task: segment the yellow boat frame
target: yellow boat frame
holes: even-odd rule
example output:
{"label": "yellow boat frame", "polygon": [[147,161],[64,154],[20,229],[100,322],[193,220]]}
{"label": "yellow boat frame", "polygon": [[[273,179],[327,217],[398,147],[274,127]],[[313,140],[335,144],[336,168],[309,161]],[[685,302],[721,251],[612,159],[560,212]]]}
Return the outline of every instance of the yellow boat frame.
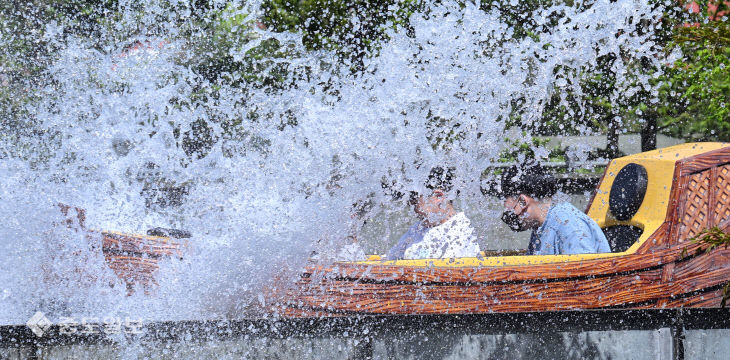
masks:
{"label": "yellow boat frame", "polygon": [[[370,255],[367,261],[354,262],[360,264],[405,266],[410,267],[431,267],[448,268],[471,267],[489,267],[543,264],[578,261],[621,256],[635,253],[664,222],[668,214],[673,177],[667,174],[674,174],[676,162],[689,157],[730,146],[728,143],[688,143],[618,158],[611,161],[607,167],[587,213],[601,228],[614,225],[631,225],[641,228],[643,232],[640,238],[625,252],[569,255],[526,255],[458,258],[403,260],[382,260],[381,255]],[[630,221],[618,221],[611,215],[608,204],[610,189],[619,170],[629,163],[635,163],[645,167],[648,177],[647,191],[642,205]]]}

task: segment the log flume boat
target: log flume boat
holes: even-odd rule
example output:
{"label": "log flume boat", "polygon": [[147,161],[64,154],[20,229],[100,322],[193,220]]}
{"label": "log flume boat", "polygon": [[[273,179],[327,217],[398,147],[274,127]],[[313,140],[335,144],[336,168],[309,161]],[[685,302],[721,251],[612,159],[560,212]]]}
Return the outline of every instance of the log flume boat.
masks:
{"label": "log flume boat", "polygon": [[[724,285],[730,278],[730,249],[719,247],[705,252],[707,246],[692,240],[705,229],[717,227],[725,231],[730,230],[730,143],[689,143],[614,159],[609,163],[586,212],[605,232],[612,248],[612,253],[569,255],[525,256],[509,252],[489,251],[476,258],[436,259],[385,261],[375,254],[365,261],[308,266],[277,305],[270,309],[284,317],[332,317],[365,314],[465,314],[550,311],[592,309],[647,309],[705,307],[720,307]],[[159,228],[155,237],[102,231],[102,249],[109,266],[132,288],[154,286],[154,274],[161,257],[184,255],[185,234],[170,234]],[[77,210],[79,223],[83,223],[83,211]]]}

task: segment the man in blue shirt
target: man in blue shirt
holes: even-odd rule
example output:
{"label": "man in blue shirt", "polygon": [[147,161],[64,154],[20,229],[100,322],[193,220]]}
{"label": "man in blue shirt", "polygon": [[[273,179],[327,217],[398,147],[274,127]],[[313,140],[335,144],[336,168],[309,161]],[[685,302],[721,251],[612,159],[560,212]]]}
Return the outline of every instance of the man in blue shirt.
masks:
{"label": "man in blue shirt", "polygon": [[552,198],[556,192],[556,181],[538,165],[519,167],[514,166],[506,170],[502,177],[501,188],[504,198],[504,205],[506,209],[502,217],[503,221],[508,224],[513,231],[533,230],[527,251],[528,255],[547,255],[568,254],[601,253],[611,252],[607,239],[596,222],[568,202],[553,202]]}

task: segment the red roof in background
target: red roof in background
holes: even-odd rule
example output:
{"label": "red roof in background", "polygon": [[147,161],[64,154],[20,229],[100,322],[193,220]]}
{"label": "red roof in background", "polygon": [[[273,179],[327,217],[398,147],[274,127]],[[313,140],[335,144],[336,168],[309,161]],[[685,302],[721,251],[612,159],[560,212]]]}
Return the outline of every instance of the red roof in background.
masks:
{"label": "red roof in background", "polygon": [[[728,10],[718,11],[719,5],[722,1],[714,0],[708,0],[707,4],[708,14],[709,19],[715,21],[722,20],[722,17],[727,16]],[[689,1],[684,4],[683,8],[689,12],[694,13],[700,13],[700,7],[698,3],[694,1]],[[725,7],[730,7],[730,1],[724,0]],[[680,4],[685,2],[680,0]]]}

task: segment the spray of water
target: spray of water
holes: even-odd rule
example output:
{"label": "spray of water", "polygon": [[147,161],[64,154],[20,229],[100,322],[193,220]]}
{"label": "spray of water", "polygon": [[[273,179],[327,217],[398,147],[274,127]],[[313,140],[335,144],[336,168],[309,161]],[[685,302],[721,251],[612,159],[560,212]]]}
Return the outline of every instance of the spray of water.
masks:
{"label": "spray of water", "polygon": [[[44,76],[40,100],[29,105],[29,117],[35,120],[33,133],[2,137],[1,220],[0,323],[22,323],[37,309],[58,316],[130,315],[147,319],[243,317],[251,306],[267,302],[261,291],[271,290],[271,277],[286,277],[305,262],[312,250],[336,252],[353,229],[353,204],[367,199],[375,205],[373,212],[399,210],[403,204],[392,193],[421,190],[431,166],[446,164],[456,167],[456,184],[463,207],[485,207],[480,187],[484,165],[504,147],[505,123],[517,98],[526,112],[523,122],[537,121],[556,80],[556,67],[592,65],[601,54],[620,53],[627,57],[649,52],[648,34],[640,36],[626,31],[637,18],[657,19],[659,15],[640,2],[599,0],[584,8],[559,5],[540,10],[532,20],[550,29],[536,37],[516,38],[497,11],[486,12],[469,2],[462,4],[435,2],[411,17],[413,33],[391,31],[378,54],[365,60],[366,71],[354,73],[331,52],[305,50],[298,35],[280,34],[252,26],[245,44],[230,51],[234,59],[246,59],[246,51],[271,40],[290,50],[289,59],[274,59],[260,70],[263,77],[284,63],[289,70],[282,89],[263,86],[256,78],[216,83],[201,75],[192,64],[199,55],[195,31],[185,27],[189,7],[173,12],[152,0],[139,7],[120,1],[118,18],[95,41],[50,27],[44,36],[59,49]],[[150,294],[138,292],[131,296],[106,266],[96,242],[75,229],[57,225],[62,219],[55,204],[62,202],[87,209],[89,227],[141,233],[155,225],[189,229],[194,236],[183,260],[163,262],[158,278],[159,286]],[[149,193],[164,187],[184,189],[180,205],[161,207]],[[237,14],[256,19],[256,5],[242,6]],[[621,77],[629,72],[619,60],[612,69]],[[196,137],[210,140],[190,151],[190,141]],[[488,227],[495,219],[488,219],[477,227]]]}

